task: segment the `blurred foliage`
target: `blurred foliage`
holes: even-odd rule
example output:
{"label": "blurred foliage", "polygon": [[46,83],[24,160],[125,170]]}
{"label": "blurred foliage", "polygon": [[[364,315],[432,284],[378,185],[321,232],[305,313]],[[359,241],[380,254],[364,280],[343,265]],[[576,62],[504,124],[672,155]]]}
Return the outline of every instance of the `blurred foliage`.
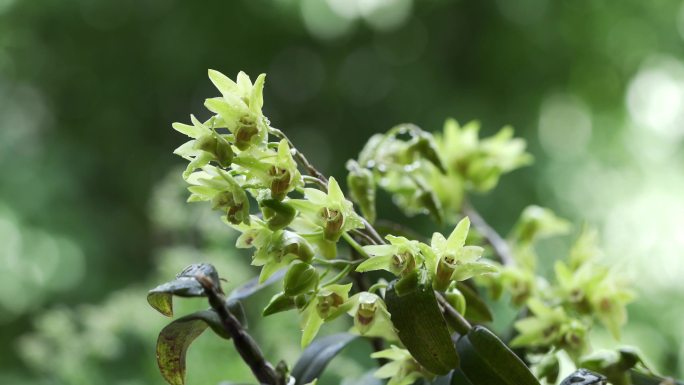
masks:
{"label": "blurred foliage", "polygon": [[[684,376],[684,332],[679,326],[682,312],[684,224],[683,128],[684,106],[684,13],[681,1],[648,2],[627,0],[617,3],[600,0],[561,1],[339,0],[256,0],[195,2],[174,0],[113,1],[95,0],[53,1],[0,0],[0,164],[5,171],[0,187],[0,339],[7,348],[0,355],[0,383],[149,383],[161,383],[154,366],[154,336],[162,321],[145,309],[144,288],[200,257],[238,270],[227,228],[197,228],[217,221],[200,218],[204,211],[178,209],[179,193],[164,180],[169,169],[183,162],[170,154],[183,139],[168,128],[172,121],[187,121],[184,111],[198,111],[211,85],[205,78],[207,67],[227,72],[268,73],[265,112],[326,174],[344,176],[345,160],[356,155],[369,136],[403,122],[413,122],[432,132],[440,129],[446,115],[463,122],[481,117],[484,136],[509,123],[528,141],[537,164],[502,178],[496,191],[474,202],[497,229],[506,234],[522,209],[533,202],[556,209],[562,217],[594,222],[604,235],[607,259],[631,272],[642,298],[632,305],[624,342],[637,345],[665,372]],[[230,346],[202,337],[193,351],[207,352],[193,364],[226,368],[214,378],[189,378],[193,384],[216,381],[232,369]],[[298,355],[296,337],[269,332],[267,351],[274,356]],[[384,199],[378,199],[378,217],[399,217]],[[252,276],[246,265],[235,273],[235,284]],[[334,365],[360,375],[362,371],[343,359]],[[285,320],[277,318],[258,327],[262,334]],[[541,246],[552,256],[561,243],[553,241]],[[609,336],[598,335],[597,345],[614,345]],[[412,227],[423,228],[428,221],[416,216]],[[230,372],[239,380],[244,367]],[[549,270],[554,261],[540,261]]]}

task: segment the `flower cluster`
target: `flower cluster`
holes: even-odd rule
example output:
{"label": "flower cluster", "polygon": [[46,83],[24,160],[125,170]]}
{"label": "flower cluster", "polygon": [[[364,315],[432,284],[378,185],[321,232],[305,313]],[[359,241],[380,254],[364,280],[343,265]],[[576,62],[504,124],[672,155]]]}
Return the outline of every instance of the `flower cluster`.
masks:
{"label": "flower cluster", "polygon": [[[182,175],[189,186],[189,202],[206,201],[223,214],[224,222],[239,232],[235,247],[253,250],[251,264],[260,267],[260,284],[283,270],[282,290],[273,296],[263,311],[264,316],[294,309],[299,314],[302,346],[310,345],[324,324],[347,314],[352,319],[350,332],[399,345],[373,353],[372,357],[391,361],[377,371],[376,376],[389,379],[389,385],[408,385],[421,378],[430,381],[454,368],[460,360],[451,333],[458,332],[459,350],[476,351],[485,342],[502,352],[501,343],[490,331],[469,323],[492,321],[491,313],[473,285],[485,285],[496,300],[505,292],[515,307],[527,306],[528,312],[514,324],[517,334],[511,344],[525,349],[539,377],[554,382],[558,372],[557,351],[564,350],[577,364],[587,349],[587,334],[597,320],[618,337],[632,294],[613,271],[597,263],[597,235],[586,229],[571,248],[567,259],[555,262],[554,280],[538,275],[537,241],[569,232],[570,224],[547,209],[535,206],[526,208],[506,240],[487,235],[487,226],[476,212],[471,216],[479,232],[468,239],[471,222],[463,200],[466,193],[491,191],[502,175],[529,163],[532,157],[525,152],[525,143],[507,126],[490,138],[479,139],[479,124],[473,121],[462,127],[448,119],[441,134],[433,135],[412,124],[403,124],[371,137],[357,159],[347,162],[349,194],[364,216],[358,214],[336,179],[323,177],[279,130],[272,128],[262,111],[265,74],[253,81],[241,71],[235,81],[215,71],[209,71],[209,77],[221,94],[204,102],[212,117],[203,122],[191,115],[191,124],[174,123],[173,128],[191,138],[174,152],[190,162]],[[455,225],[448,237],[436,231],[429,241],[388,234],[379,235],[372,225],[377,216],[375,204],[377,186],[389,192],[406,214],[428,213],[440,224]],[[377,281],[369,284],[361,274],[379,270]],[[503,262],[491,262],[485,239]],[[428,318],[429,334],[413,333]],[[475,366],[488,366],[487,358],[478,354]],[[338,247],[341,240],[347,243],[349,253]],[[310,174],[303,177],[299,165]],[[520,365],[516,356],[509,364]]]}
{"label": "flower cluster", "polygon": [[501,267],[501,274],[495,279],[485,277],[479,281],[489,286],[497,296],[503,291],[508,292],[514,306],[526,306],[532,313],[514,324],[519,334],[512,342],[513,346],[528,348],[546,354],[535,363],[536,371],[542,371],[551,362],[555,362],[555,351],[564,350],[577,364],[588,350],[587,336],[596,321],[602,323],[617,340],[620,329],[627,319],[626,306],[633,298],[633,293],[626,288],[626,282],[613,270],[597,262],[601,252],[598,246],[597,232],[585,227],[569,250],[567,258],[555,261],[554,278],[551,282],[537,273],[537,255],[535,249],[536,241],[550,237],[566,234],[570,229],[569,223],[555,215],[551,210],[534,206],[525,209],[508,239],[513,248],[515,264]]}
{"label": "flower cluster", "polygon": [[495,265],[481,259],[484,250],[481,246],[465,245],[470,225],[469,217],[465,217],[456,226],[447,239],[441,233],[434,233],[430,245],[402,237],[387,235],[388,245],[377,245],[365,246],[364,250],[372,257],[357,266],[357,271],[364,272],[374,270],[386,270],[400,277],[406,276],[417,268],[425,269],[431,278],[434,288],[439,291],[446,291],[454,282],[466,280],[473,277],[494,273],[498,271]]}
{"label": "flower cluster", "polygon": [[[189,186],[189,202],[209,201],[214,209],[222,212],[224,221],[241,233],[236,242],[238,248],[254,249],[252,264],[261,267],[259,281],[264,282],[279,270],[286,269],[282,292],[274,296],[263,312],[267,315],[295,308],[301,313],[302,345],[307,345],[312,341],[322,324],[347,313],[354,318],[353,331],[366,336],[380,336],[390,340],[397,340],[383,299],[374,293],[362,292],[350,296],[351,284],[337,283],[347,277],[349,269],[341,271],[337,278],[322,283],[322,279],[332,267],[314,261],[315,256],[322,256],[324,261],[336,258],[339,240],[349,231],[363,227],[362,221],[334,178],[317,182],[325,184],[325,191],[306,187],[288,141],[282,134],[279,141],[269,141],[269,136],[279,136],[262,112],[265,75],[260,75],[253,84],[247,75],[240,71],[235,82],[217,71],[209,70],[209,77],[222,96],[206,99],[205,105],[214,115],[203,123],[191,115],[191,124],[174,123],[173,128],[192,138],[174,152],[190,162],[183,175]],[[251,212],[255,202],[259,212]],[[302,197],[290,197],[295,192]]]}
{"label": "flower cluster", "polygon": [[461,128],[452,118],[445,122],[443,133],[433,135],[413,125],[407,124],[400,125],[383,134],[375,134],[369,141],[359,155],[358,161],[350,161],[347,165],[353,200],[358,203],[367,217],[374,220],[375,184],[391,193],[395,202],[408,215],[427,213],[439,221],[445,219],[452,223],[456,221],[466,192],[485,192],[494,188],[502,174],[507,173],[530,163],[532,159],[531,155],[525,152],[525,141],[519,138],[513,138],[513,128],[505,127],[494,136],[480,140],[478,136],[479,123],[471,122]]}

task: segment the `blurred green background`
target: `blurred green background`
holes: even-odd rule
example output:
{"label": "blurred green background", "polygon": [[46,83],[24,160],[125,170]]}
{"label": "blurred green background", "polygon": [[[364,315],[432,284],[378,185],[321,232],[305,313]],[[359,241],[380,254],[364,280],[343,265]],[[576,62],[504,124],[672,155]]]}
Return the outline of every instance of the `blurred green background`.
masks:
{"label": "blurred green background", "polygon": [[[631,307],[624,342],[639,345],[658,368],[672,375],[684,376],[684,160],[684,8],[681,1],[527,0],[456,1],[440,0],[118,0],[0,0],[0,273],[0,384],[162,384],[153,359],[156,334],[166,321],[145,305],[145,292],[193,261],[215,262],[233,286],[248,280],[253,273],[246,256],[233,250],[234,235],[206,207],[185,205],[179,168],[185,162],[170,152],[185,139],[170,128],[172,121],[187,121],[190,112],[206,118],[202,99],[216,94],[205,74],[209,67],[233,76],[241,69],[249,74],[268,73],[265,112],[328,175],[343,176],[345,160],[356,155],[368,136],[402,122],[414,122],[427,129],[440,130],[445,117],[482,120],[484,134],[492,134],[504,124],[513,124],[537,159],[534,165],[505,177],[494,192],[474,201],[495,227],[505,234],[525,206],[535,203],[551,208],[578,224],[585,220],[601,229],[606,261],[627,272],[641,297]],[[251,380],[229,345],[206,333],[189,351],[189,384],[212,384],[224,379]],[[279,315],[251,327],[271,358],[298,356],[296,316]],[[336,361],[329,376],[331,383],[344,375],[351,381],[365,370],[352,359],[365,360],[367,346],[361,345]],[[247,305],[254,321],[270,293],[252,298]],[[420,217],[410,223],[425,234],[431,230]],[[385,202],[380,214],[397,218],[396,209]],[[182,303],[179,314],[205,304],[191,301]],[[617,344],[599,334],[597,345]]]}

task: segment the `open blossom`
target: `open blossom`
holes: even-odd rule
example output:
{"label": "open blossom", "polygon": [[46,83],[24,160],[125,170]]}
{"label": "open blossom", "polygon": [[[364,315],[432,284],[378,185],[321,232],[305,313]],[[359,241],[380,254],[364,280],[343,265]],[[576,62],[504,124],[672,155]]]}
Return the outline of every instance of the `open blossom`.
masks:
{"label": "open blossom", "polygon": [[363,248],[371,257],[359,265],[355,271],[362,272],[377,270],[386,270],[398,276],[404,275],[412,271],[424,261],[420,247],[420,242],[406,239],[408,238],[389,235],[385,238],[391,243],[386,245],[376,245],[364,246]]}
{"label": "open blossom", "polygon": [[390,349],[385,350],[371,354],[371,358],[383,358],[390,361],[377,370],[374,374],[375,377],[383,379],[389,378],[388,385],[408,385],[412,384],[418,379],[423,378],[430,380],[435,376],[421,367],[421,366],[411,355],[408,350],[392,345]]}
{"label": "open blossom", "polygon": [[293,220],[291,227],[316,244],[320,253],[326,257],[331,258],[336,255],[336,244],[344,232],[363,227],[363,223],[353,208],[353,204],[345,198],[336,180],[332,176],[329,180],[327,193],[311,188],[304,189],[305,199],[293,199],[288,202],[301,213],[298,217]]}
{"label": "open blossom", "polygon": [[334,284],[320,288],[313,296],[301,312],[301,319],[300,323],[303,332],[301,342],[302,347],[309,345],[314,339],[323,323],[334,319],[343,314],[346,308],[343,306],[347,303],[352,284]]}
{"label": "open blossom", "polygon": [[235,82],[226,76],[215,70],[209,70],[209,78],[219,90],[223,96],[205,100],[205,105],[209,110],[217,114],[219,118],[216,122],[216,127],[226,128],[232,133],[235,146],[243,151],[253,146],[263,143],[267,137],[269,123],[262,113],[263,101],[263,88],[265,80],[265,74],[259,75],[253,84],[250,79],[243,71],[239,73]]}
{"label": "open blossom", "polygon": [[441,233],[434,233],[430,245],[421,244],[421,248],[425,257],[425,264],[429,274],[433,277],[433,285],[437,290],[444,291],[452,281],[462,281],[479,275],[497,272],[499,270],[492,264],[480,260],[484,249],[478,246],[466,246],[465,242],[469,229],[470,223],[469,218],[465,216],[456,226],[447,239]]}

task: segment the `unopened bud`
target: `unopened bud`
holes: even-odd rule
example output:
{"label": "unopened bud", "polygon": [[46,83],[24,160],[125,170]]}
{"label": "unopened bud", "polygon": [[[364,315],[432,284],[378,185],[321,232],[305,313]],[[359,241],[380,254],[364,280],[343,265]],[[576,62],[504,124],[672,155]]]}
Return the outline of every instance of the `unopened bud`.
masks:
{"label": "unopened bud", "polygon": [[315,253],[309,243],[301,236],[291,231],[283,231],[282,236],[278,245],[279,248],[283,257],[289,254],[293,255],[298,259],[305,262],[310,262]]}
{"label": "unopened bud", "polygon": [[318,281],[318,273],[312,265],[297,260],[289,269],[286,274],[284,280],[284,291],[287,296],[295,296],[306,292],[312,288],[315,287]]}
{"label": "unopened bud", "polygon": [[301,310],[305,308],[309,302],[309,298],[311,298],[304,294],[297,295],[299,296],[294,297],[294,302],[296,307]]}
{"label": "unopened bud", "polygon": [[464,315],[466,310],[466,300],[464,296],[461,292],[455,285],[451,285],[445,293],[445,297],[447,301],[456,311],[462,315]]}
{"label": "unopened bud", "polygon": [[270,230],[278,230],[283,228],[290,224],[296,215],[296,211],[290,204],[274,199],[263,199],[259,204],[264,218]]}
{"label": "unopened bud", "polygon": [[273,296],[268,304],[264,309],[262,313],[263,317],[270,315],[289,310],[295,308],[295,301],[292,297],[287,295],[284,293],[280,293]]}
{"label": "unopened bud", "polygon": [[441,204],[438,200],[435,195],[432,191],[423,191],[418,193],[418,200],[434,219],[441,225],[443,218],[442,213]]}
{"label": "unopened bud", "polygon": [[347,168],[349,171],[347,182],[349,187],[352,200],[358,204],[364,217],[371,223],[375,222],[376,214],[375,202],[376,194],[375,184],[373,178],[373,174],[370,170],[363,168],[354,160],[350,160],[347,164]]}
{"label": "unopened bud", "polygon": [[436,144],[432,135],[421,130],[415,138],[410,148],[411,152],[420,154],[420,156],[424,158],[436,166],[443,175],[447,172],[439,156]]}

